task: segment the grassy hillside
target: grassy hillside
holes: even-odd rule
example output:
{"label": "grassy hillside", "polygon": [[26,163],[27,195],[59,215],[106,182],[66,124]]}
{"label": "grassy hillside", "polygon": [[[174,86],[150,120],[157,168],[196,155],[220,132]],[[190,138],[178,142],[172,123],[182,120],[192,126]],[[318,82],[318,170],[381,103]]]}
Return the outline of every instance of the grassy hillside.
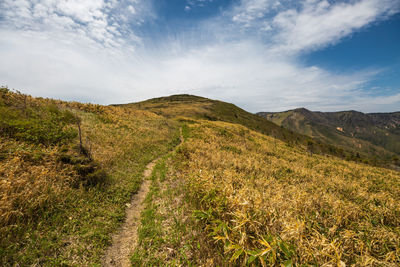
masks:
{"label": "grassy hillside", "polygon": [[[163,155],[152,173],[152,185],[146,199],[138,234],[139,244],[131,258],[132,266],[237,266],[241,265],[264,266],[345,266],[397,266],[400,262],[400,172],[348,161],[333,156],[312,153],[315,143],[309,138],[289,131],[227,103],[186,95],[163,98],[122,106],[104,106],[35,98],[0,88],[0,266],[99,266],[113,234],[123,222],[126,205],[140,186],[146,164]],[[185,141],[174,150],[179,142],[180,128]],[[321,143],[321,149],[330,147]]]}
{"label": "grassy hillside", "polygon": [[334,112],[314,112],[304,109],[296,109],[294,110],[277,113],[260,113],[258,114],[277,124],[286,128],[312,137],[323,142],[344,148],[389,162],[393,164],[399,163],[398,157],[400,156],[400,113],[384,113],[366,114],[354,111]]}
{"label": "grassy hillside", "polygon": [[147,208],[143,214],[143,225],[140,231],[140,247],[132,258],[134,265],[154,266],[159,264],[224,266],[229,265],[282,266],[397,266],[400,262],[400,172],[353,163],[336,158],[317,155],[311,156],[303,151],[237,124],[196,120],[189,124],[186,131],[186,140],[177,153],[161,162],[153,176],[153,189],[147,200]]}
{"label": "grassy hillside", "polygon": [[191,95],[172,95],[174,96],[156,98],[141,102],[123,105],[120,106],[150,111],[168,118],[174,118],[182,116],[198,119],[203,119],[213,121],[222,121],[234,123],[242,125],[250,129],[273,137],[288,143],[293,146],[302,147],[310,153],[328,154],[355,161],[384,166],[387,165],[384,161],[365,154],[349,150],[344,146],[339,148],[333,145],[328,144],[321,140],[316,139],[279,126],[258,115],[250,113],[232,104],[224,102]]}
{"label": "grassy hillside", "polygon": [[[125,204],[137,190],[142,180],[142,172],[148,162],[165,153],[178,142],[177,124],[151,112],[113,107],[107,107],[96,105],[64,102],[46,99],[33,98],[25,95],[11,92],[3,87],[0,92],[0,266],[13,266],[17,263],[21,266],[36,265],[45,266],[66,265],[82,266],[100,263],[105,248],[109,245],[111,233],[116,230],[124,218]],[[84,150],[80,150],[77,120],[80,121]]]}

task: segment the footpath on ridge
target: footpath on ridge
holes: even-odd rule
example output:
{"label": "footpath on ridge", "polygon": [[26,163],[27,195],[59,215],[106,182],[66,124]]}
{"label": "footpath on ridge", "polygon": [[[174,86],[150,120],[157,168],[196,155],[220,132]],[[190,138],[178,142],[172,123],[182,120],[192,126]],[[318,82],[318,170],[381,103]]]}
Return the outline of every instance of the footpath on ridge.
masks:
{"label": "footpath on ridge", "polygon": [[[144,180],[137,193],[132,198],[131,202],[126,204],[127,205],[125,221],[118,232],[113,235],[112,240],[112,245],[107,250],[103,262],[103,266],[112,266],[131,267],[130,257],[138,244],[138,228],[140,224],[140,217],[144,207],[144,200],[149,191],[151,183],[150,177],[153,171],[153,169],[159,159],[159,157],[148,164],[143,172]],[[183,143],[184,139],[182,133],[182,127],[180,130],[180,144],[176,146],[175,150]]]}

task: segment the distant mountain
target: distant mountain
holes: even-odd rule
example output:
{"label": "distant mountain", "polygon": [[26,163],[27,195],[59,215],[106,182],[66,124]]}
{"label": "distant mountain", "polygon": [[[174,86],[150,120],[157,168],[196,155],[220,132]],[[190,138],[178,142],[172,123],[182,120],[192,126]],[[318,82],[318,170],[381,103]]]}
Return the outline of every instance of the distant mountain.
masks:
{"label": "distant mountain", "polygon": [[257,114],[285,128],[314,138],[323,142],[380,158],[389,159],[400,155],[400,112],[388,113],[373,113],[367,114],[356,111],[328,112],[315,112],[302,108],[281,112],[259,112]]}

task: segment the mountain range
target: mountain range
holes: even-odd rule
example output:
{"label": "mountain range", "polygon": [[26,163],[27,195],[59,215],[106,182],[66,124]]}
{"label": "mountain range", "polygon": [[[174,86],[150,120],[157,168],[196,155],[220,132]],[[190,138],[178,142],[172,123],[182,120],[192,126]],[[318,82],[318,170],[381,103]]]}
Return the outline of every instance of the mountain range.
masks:
{"label": "mountain range", "polygon": [[374,157],[386,159],[396,159],[400,154],[400,112],[386,113],[364,113],[356,111],[326,112],[315,112],[302,108],[291,110],[282,112],[259,112],[258,115],[276,124],[285,128],[311,137],[322,142],[330,144]]}

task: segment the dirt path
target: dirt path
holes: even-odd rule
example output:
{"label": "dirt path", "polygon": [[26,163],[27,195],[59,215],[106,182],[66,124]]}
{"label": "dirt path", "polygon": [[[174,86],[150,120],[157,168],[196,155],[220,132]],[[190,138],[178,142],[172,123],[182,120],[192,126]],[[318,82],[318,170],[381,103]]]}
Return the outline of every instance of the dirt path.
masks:
{"label": "dirt path", "polygon": [[[144,180],[139,190],[136,195],[134,195],[131,201],[127,206],[126,213],[126,219],[119,232],[112,237],[112,245],[107,250],[103,262],[103,266],[113,266],[130,267],[131,265],[129,257],[133,252],[137,245],[138,241],[138,235],[137,231],[140,224],[140,215],[144,208],[143,202],[150,189],[151,182],[148,178],[152,173],[154,167],[159,159],[156,159],[147,165],[143,174],[144,176]],[[181,127],[180,132],[180,144],[174,149],[176,150],[184,141]]]}
{"label": "dirt path", "polygon": [[147,179],[151,174],[154,167],[158,159],[157,159],[147,165],[144,174],[145,178],[137,194],[132,197],[131,203],[127,204],[126,215],[126,219],[119,232],[114,235],[112,239],[112,246],[108,248],[103,262],[103,266],[118,266],[127,267],[131,266],[129,257],[136,247],[138,239],[137,231],[140,224],[140,216],[144,206],[143,202],[150,188],[151,181]]}

